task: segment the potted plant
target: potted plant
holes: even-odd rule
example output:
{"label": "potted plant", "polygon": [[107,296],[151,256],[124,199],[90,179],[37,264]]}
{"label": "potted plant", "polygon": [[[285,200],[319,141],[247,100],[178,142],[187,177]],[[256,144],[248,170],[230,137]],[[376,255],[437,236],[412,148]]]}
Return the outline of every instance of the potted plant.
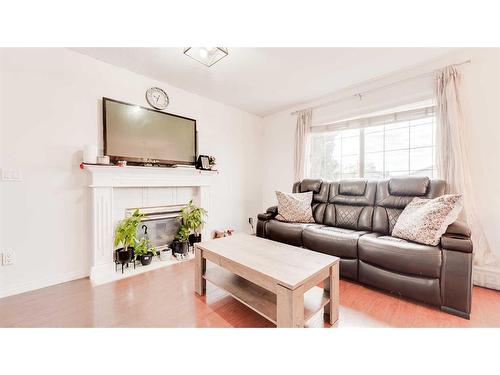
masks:
{"label": "potted plant", "polygon": [[151,241],[145,237],[143,237],[138,241],[136,241],[134,252],[136,259],[140,260],[141,264],[145,266],[150,264],[154,255],[156,254],[156,248],[150,248]]}
{"label": "potted plant", "polygon": [[190,229],[192,232],[190,235],[190,241],[191,245],[198,242],[201,242],[201,230],[205,222],[205,218],[207,215],[207,211],[204,209],[193,205],[191,200],[190,204],[190,208],[189,219],[188,221]]}
{"label": "potted plant", "polygon": [[161,261],[166,261],[171,259],[172,257],[172,250],[171,248],[167,248],[160,251],[160,255],[159,256]]}
{"label": "potted plant", "polygon": [[210,169],[214,170],[216,163],[216,158],[213,156],[209,156],[209,161]]}
{"label": "potted plant", "polygon": [[115,253],[116,259],[119,263],[123,264],[131,262],[134,256],[134,246],[136,243],[136,237],[137,229],[141,221],[142,215],[137,208],[131,216],[124,219],[119,222],[115,230],[115,239],[114,243],[115,247],[119,246],[121,244],[123,247],[116,250]]}
{"label": "potted plant", "polygon": [[207,214],[206,210],[193,204],[192,200],[190,200],[187,206],[182,209],[180,213],[180,225],[175,239],[172,245],[174,253],[179,253],[186,254],[188,250],[188,246],[201,241],[201,233],[199,232],[205,223],[204,219]]}
{"label": "potted plant", "polygon": [[172,249],[174,254],[176,253],[185,254],[188,252],[189,246],[189,231],[188,227],[181,222],[181,224],[178,229],[176,236],[172,244]]}
{"label": "potted plant", "polygon": [[192,199],[185,208],[181,212],[181,217],[183,222],[190,232],[189,237],[190,246],[194,244],[194,243],[201,242],[201,235],[200,231],[205,223],[205,218],[207,215],[207,211],[193,204]]}

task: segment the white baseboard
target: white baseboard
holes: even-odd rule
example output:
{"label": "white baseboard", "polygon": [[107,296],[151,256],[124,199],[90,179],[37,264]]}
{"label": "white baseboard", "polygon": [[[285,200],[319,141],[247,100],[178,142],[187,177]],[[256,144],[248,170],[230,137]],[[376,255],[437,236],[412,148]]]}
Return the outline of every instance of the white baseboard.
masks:
{"label": "white baseboard", "polygon": [[492,289],[500,290],[500,264],[496,264],[483,266],[473,266],[473,281],[474,285]]}
{"label": "white baseboard", "polygon": [[32,280],[27,282],[5,287],[0,287],[0,298],[22,293],[66,282],[78,279],[87,277],[89,276],[88,272],[76,271],[63,274]]}

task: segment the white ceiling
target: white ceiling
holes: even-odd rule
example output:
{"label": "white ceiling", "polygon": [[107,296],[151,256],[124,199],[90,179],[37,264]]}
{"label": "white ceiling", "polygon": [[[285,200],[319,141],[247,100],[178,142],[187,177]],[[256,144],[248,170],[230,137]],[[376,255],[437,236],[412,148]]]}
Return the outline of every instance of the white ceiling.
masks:
{"label": "white ceiling", "polygon": [[441,57],[449,52],[450,48],[229,48],[229,55],[213,66],[208,68],[184,55],[182,48],[76,48],[74,50],[100,60],[167,83],[180,88],[241,109],[260,116],[268,115],[293,106],[325,96],[343,88]]}

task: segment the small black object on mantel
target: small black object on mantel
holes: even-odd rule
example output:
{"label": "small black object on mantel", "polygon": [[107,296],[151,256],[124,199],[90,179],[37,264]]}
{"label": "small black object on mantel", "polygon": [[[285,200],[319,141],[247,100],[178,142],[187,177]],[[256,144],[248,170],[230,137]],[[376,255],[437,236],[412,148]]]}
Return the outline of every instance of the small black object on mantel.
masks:
{"label": "small black object on mantel", "polygon": [[197,169],[206,170],[211,170],[210,159],[210,157],[206,155],[199,155],[196,163],[196,167]]}

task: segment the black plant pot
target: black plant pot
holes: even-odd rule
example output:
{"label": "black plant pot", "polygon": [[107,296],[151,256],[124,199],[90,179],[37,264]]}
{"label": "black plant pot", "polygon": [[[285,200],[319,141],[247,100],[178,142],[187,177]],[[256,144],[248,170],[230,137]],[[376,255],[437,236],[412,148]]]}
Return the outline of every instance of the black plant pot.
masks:
{"label": "black plant pot", "polygon": [[115,252],[115,258],[118,263],[123,264],[129,263],[133,260],[134,254],[134,249],[130,247],[126,250],[123,248],[117,249]]}
{"label": "black plant pot", "polygon": [[149,265],[151,262],[154,254],[152,253],[154,252],[148,252],[147,254],[143,255],[140,256],[140,261],[143,266]]}
{"label": "black plant pot", "polygon": [[201,234],[195,235],[197,234],[190,234],[189,237],[189,243],[192,247],[195,243],[197,243],[201,242]]}
{"label": "black plant pot", "polygon": [[176,253],[183,254],[187,254],[189,249],[189,241],[177,241],[177,240],[172,243],[172,250],[174,254]]}

